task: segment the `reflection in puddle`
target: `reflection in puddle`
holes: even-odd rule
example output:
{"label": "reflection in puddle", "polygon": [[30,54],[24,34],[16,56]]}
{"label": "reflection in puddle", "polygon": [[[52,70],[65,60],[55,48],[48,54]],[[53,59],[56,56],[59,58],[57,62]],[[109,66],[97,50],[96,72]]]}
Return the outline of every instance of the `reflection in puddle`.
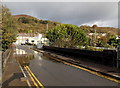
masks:
{"label": "reflection in puddle", "polygon": [[30,60],[34,59],[34,55],[32,54],[26,54],[28,53],[24,50],[20,49],[16,49],[15,56],[16,60],[19,62],[22,67],[26,66],[27,65],[28,66],[30,62]]}
{"label": "reflection in puddle", "polygon": [[42,60],[43,54],[38,52],[39,51],[34,51],[34,57],[40,60]]}
{"label": "reflection in puddle", "polygon": [[[27,66],[31,65],[29,64],[32,63],[31,64],[36,62],[39,66],[39,67],[42,66],[43,62],[45,62],[48,61],[46,62],[50,61],[56,63],[61,63],[57,61],[48,57],[45,57],[47,56],[43,54],[36,51],[35,51],[32,53],[27,53],[25,50],[21,49],[16,49],[16,53],[15,51],[14,55],[16,59],[22,67]],[[35,59],[37,60],[32,61],[31,63],[31,60]]]}
{"label": "reflection in puddle", "polygon": [[21,54],[26,54],[28,53],[24,50],[20,49],[16,49],[16,52],[13,54],[18,54],[16,55]]}
{"label": "reflection in puddle", "polygon": [[30,60],[34,59],[34,55],[30,54],[25,54],[23,55],[18,55],[16,58],[18,62],[19,62],[22,67],[27,66],[25,65],[29,66]]}

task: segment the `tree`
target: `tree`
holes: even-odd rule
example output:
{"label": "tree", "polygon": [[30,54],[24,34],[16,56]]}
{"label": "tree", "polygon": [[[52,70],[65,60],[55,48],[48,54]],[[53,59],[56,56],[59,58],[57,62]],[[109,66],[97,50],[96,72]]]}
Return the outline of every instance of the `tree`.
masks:
{"label": "tree", "polygon": [[87,33],[90,33],[92,28],[90,26],[86,25],[82,25],[81,27],[80,25],[80,29],[84,30],[86,34]]}
{"label": "tree", "polygon": [[119,45],[120,39],[116,39],[116,37],[115,36],[111,36],[108,42],[108,44],[113,46],[116,47],[117,47],[118,43]]}
{"label": "tree", "polygon": [[103,36],[99,38],[96,40],[96,46],[99,47],[106,47],[107,45],[108,40],[106,36]]}
{"label": "tree", "polygon": [[16,21],[15,20],[9,11],[9,9],[4,7],[2,9],[2,19],[3,17],[2,24],[2,46],[3,50],[6,50],[12,43],[16,41],[16,35],[17,37],[16,33],[17,35],[16,25]]}
{"label": "tree", "polygon": [[20,22],[25,23],[25,24],[30,22],[30,19],[25,17],[21,17],[17,20]]}
{"label": "tree", "polygon": [[78,27],[74,25],[68,24],[63,24],[59,25],[53,28],[52,29],[47,31],[46,36],[50,41],[53,46],[61,47],[74,48],[78,46],[83,46],[87,45],[88,41],[88,40],[83,30],[82,30]]}
{"label": "tree", "polygon": [[38,23],[38,20],[36,19],[32,19],[33,22]]}
{"label": "tree", "polygon": [[40,20],[40,23],[43,24],[48,24],[48,20]]}
{"label": "tree", "polygon": [[92,27],[93,28],[97,28],[98,27],[95,23]]}

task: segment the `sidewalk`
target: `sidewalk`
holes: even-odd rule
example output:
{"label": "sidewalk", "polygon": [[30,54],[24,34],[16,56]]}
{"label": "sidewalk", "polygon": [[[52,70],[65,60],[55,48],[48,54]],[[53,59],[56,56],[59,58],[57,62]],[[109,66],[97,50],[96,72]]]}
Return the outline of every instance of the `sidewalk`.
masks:
{"label": "sidewalk", "polygon": [[8,60],[4,69],[3,75],[2,78],[3,76],[2,88],[6,88],[7,86],[7,88],[11,87],[15,87],[15,88],[19,87],[23,86],[21,87],[26,88],[26,86],[28,86],[26,82],[27,81],[21,81],[21,78],[24,77],[15,59],[13,55],[13,51],[12,54]]}

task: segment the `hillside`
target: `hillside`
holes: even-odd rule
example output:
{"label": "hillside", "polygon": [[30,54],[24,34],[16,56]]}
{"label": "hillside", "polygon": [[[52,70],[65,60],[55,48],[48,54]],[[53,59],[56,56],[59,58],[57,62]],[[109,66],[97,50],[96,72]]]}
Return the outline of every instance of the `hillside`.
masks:
{"label": "hillside", "polygon": [[117,28],[109,27],[97,27],[96,30],[101,33],[106,32],[104,33],[109,33],[113,35],[119,34],[118,33],[118,29]]}
{"label": "hillside", "polygon": [[31,18],[38,19],[29,15],[22,14],[20,15],[14,15],[15,18],[25,17],[27,18]]}
{"label": "hillside", "polygon": [[[38,19],[34,17],[27,15],[21,14],[23,15],[14,15],[14,17],[17,21],[19,34],[20,33],[27,33],[32,32],[33,33],[38,32],[44,34],[47,29],[49,30],[50,29],[53,27],[57,26],[58,25],[62,23],[46,20],[44,20]],[[84,25],[86,26],[81,26],[79,27],[87,32],[93,32],[93,34],[95,30],[93,29],[96,29],[96,32],[101,33],[109,33],[113,35],[118,35],[118,33],[120,34],[120,29],[119,32],[118,31],[118,29],[117,28],[109,27],[99,27],[96,25],[91,26],[93,27],[88,26]]]}
{"label": "hillside", "polygon": [[119,28],[107,27],[98,27],[97,25],[93,25],[92,27],[85,25],[83,26],[81,26],[79,27],[87,32],[89,32],[94,33],[96,29],[97,34],[98,33],[108,33],[112,35],[116,35],[120,34],[120,30],[117,29]]}
{"label": "hillside", "polygon": [[47,28],[48,30],[55,26],[62,23],[56,22],[55,22],[47,20],[40,20],[34,17],[27,15],[14,15],[14,17],[17,21],[18,31],[20,33],[27,33],[32,32],[33,33],[37,32],[42,33],[44,34]]}

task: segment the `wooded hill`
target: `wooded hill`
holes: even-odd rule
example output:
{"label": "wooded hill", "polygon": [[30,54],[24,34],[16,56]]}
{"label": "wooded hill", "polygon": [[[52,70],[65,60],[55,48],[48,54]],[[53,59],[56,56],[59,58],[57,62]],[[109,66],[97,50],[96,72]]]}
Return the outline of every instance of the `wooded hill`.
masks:
{"label": "wooded hill", "polygon": [[62,23],[56,22],[55,22],[47,20],[40,20],[34,17],[27,15],[14,15],[14,17],[17,21],[18,26],[17,24],[18,28],[17,26],[18,29],[18,32],[21,33],[31,33],[29,32],[34,33],[36,32],[43,33],[43,35],[48,28],[48,30],[55,26]]}
{"label": "wooded hill", "polygon": [[[37,32],[42,33],[44,34],[47,29],[47,25],[48,26],[48,30],[60,24],[63,24],[61,23],[52,21],[46,20],[37,19],[37,18],[27,15],[14,15],[14,17],[17,21],[18,31],[20,33],[27,33],[32,32],[33,33]],[[109,27],[98,27],[97,25],[93,25],[92,27],[85,25],[84,26],[80,26],[81,29],[85,30],[85,31],[90,33],[90,32],[94,33],[96,29],[97,34],[98,33],[109,33],[113,35],[118,35],[118,32],[120,35],[120,30],[119,33],[117,28]]]}

